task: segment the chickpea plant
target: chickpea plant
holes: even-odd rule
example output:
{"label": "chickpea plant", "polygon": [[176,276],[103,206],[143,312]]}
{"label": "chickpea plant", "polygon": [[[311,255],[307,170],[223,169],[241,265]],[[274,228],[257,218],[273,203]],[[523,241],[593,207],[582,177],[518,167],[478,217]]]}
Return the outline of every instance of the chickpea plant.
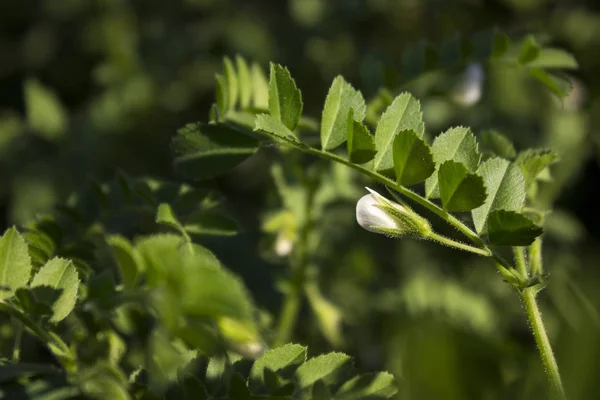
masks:
{"label": "chickpea plant", "polygon": [[[52,398],[147,399],[388,399],[397,393],[395,378],[386,372],[358,375],[348,355],[336,352],[307,357],[307,347],[292,342],[302,300],[306,298],[324,337],[334,348],[343,345],[340,310],[320,292],[316,262],[321,229],[313,229],[327,219],[326,207],[340,200],[356,203],[356,222],[368,231],[399,239],[408,235],[488,258],[523,304],[555,397],[565,399],[559,371],[535,296],[548,282],[541,254],[545,210],[534,208],[537,182],[547,176],[558,155],[548,149],[531,149],[516,153],[507,138],[492,132],[483,137],[493,152],[482,154],[476,137],[468,127],[455,127],[441,133],[429,144],[419,101],[412,95],[383,89],[368,104],[361,93],[340,76],[335,78],[325,99],[320,122],[303,114],[302,94],[287,68],[272,62],[268,78],[261,67],[238,56],[234,61],[225,57],[223,73],[216,76],[216,102],[211,109],[208,122],[188,123],[171,139],[175,170],[188,181],[196,181],[223,175],[265,146],[280,149],[288,160],[306,154],[321,160],[297,171],[301,186],[288,182],[286,160],[273,165],[270,172],[284,207],[265,215],[262,229],[275,236],[274,253],[289,260],[288,277],[283,281],[284,301],[272,330],[243,282],[207,248],[197,243],[202,236],[232,236],[239,229],[220,194],[185,183],[117,175],[112,183],[94,183],[50,214],[41,216],[24,227],[8,229],[0,239],[0,314],[12,320],[12,353],[0,360],[0,383],[6,398],[25,393],[32,399],[50,393]],[[566,93],[565,80],[553,70],[577,67],[571,56],[561,50],[543,48],[531,37],[515,45],[502,33],[491,30],[467,39],[454,37],[435,47],[422,43],[407,50],[401,76],[405,81],[433,69],[475,62],[474,73],[481,78],[481,63],[492,62],[523,69],[560,97]],[[43,343],[54,363],[42,365],[21,362],[24,337]],[[448,237],[436,232],[433,217],[455,228],[460,238]],[[357,173],[373,182],[365,192],[358,192],[351,183]],[[480,94],[468,87],[470,102]]]}

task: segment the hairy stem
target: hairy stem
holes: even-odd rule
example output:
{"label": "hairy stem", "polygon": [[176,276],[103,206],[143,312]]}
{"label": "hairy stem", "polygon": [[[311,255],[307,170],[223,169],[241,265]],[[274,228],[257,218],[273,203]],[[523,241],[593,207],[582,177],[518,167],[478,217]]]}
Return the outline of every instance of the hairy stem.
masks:
{"label": "hairy stem", "polygon": [[431,232],[428,237],[431,239],[436,241],[444,245],[458,249],[476,254],[487,257],[492,256],[489,250],[471,246],[451,239],[433,232]]}
{"label": "hairy stem", "polygon": [[529,246],[528,253],[531,272],[533,276],[540,275],[543,273],[542,256],[542,240],[539,236],[534,242],[534,243]]}
{"label": "hairy stem", "polygon": [[529,322],[531,326],[542,361],[545,370],[551,385],[553,393],[556,399],[562,400],[566,400],[566,396],[564,390],[558,366],[549,340],[538,304],[536,300],[536,294],[537,290],[534,288],[526,288],[519,293],[521,299],[524,305]]}

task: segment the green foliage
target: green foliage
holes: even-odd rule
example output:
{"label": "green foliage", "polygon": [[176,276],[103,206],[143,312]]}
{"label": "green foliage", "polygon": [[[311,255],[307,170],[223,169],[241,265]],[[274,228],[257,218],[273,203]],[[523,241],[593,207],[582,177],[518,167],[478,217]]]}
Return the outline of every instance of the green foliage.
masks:
{"label": "green foliage", "polygon": [[493,245],[504,246],[527,246],[533,243],[534,239],[543,233],[543,229],[535,224],[532,220],[521,214],[514,211],[496,210],[489,214],[488,221],[488,233],[490,241]]}
{"label": "green foliage", "polygon": [[518,166],[503,159],[497,158],[492,158],[482,163],[477,170],[477,174],[481,176],[487,190],[488,196],[484,204],[472,211],[472,215],[476,230],[479,234],[485,230],[488,217],[491,212],[497,210],[516,211],[520,211],[524,203],[525,195],[524,178]]}
{"label": "green foliage", "polygon": [[299,121],[302,114],[303,103],[300,90],[296,86],[295,82],[287,69],[277,64],[272,63],[270,67],[269,94],[269,107],[270,115],[287,127],[290,131],[294,131]]}
{"label": "green foliage", "polygon": [[40,82],[34,79],[30,79],[25,82],[24,90],[28,124],[37,134],[49,140],[55,140],[61,137],[66,131],[68,127],[68,117],[66,111],[55,93],[48,88],[44,87]]}
{"label": "green foliage", "polygon": [[532,149],[519,153],[515,162],[520,168],[525,180],[525,186],[527,187],[531,185],[542,173],[545,170],[558,159],[558,154],[550,150],[544,149]]}
{"label": "green foliage", "polygon": [[517,154],[513,143],[504,135],[496,131],[492,130],[488,131],[482,132],[481,137],[484,142],[488,147],[492,153],[500,157],[508,159],[514,159]]}
{"label": "green foliage", "polygon": [[[436,171],[445,161],[452,160],[464,164],[468,171],[473,172],[477,169],[481,157],[479,153],[477,141],[469,129],[462,127],[452,128],[436,137],[431,147],[434,162],[436,163]],[[437,173],[430,176],[425,185],[425,193],[428,198],[439,198],[438,177]]]}
{"label": "green foliage", "polygon": [[17,289],[26,285],[29,280],[32,267],[31,261],[25,241],[15,228],[9,228],[0,239],[0,284],[2,287],[0,291],[0,299],[4,299],[10,297]]}
{"label": "green foliage", "polygon": [[347,126],[347,149],[349,160],[354,163],[359,164],[363,164],[372,160],[376,154],[374,138],[373,137],[366,126],[360,122],[354,120],[353,111],[350,111],[348,115]]}
{"label": "green foliage", "polygon": [[255,153],[258,148],[257,142],[253,139],[240,133],[233,127],[221,124],[189,124],[178,131],[178,135],[172,140],[172,148],[175,155],[174,163],[175,167],[180,173],[193,179],[205,179],[217,176],[232,169],[251,155]]}
{"label": "green foliage", "polygon": [[46,263],[34,276],[31,283],[32,288],[42,286],[60,290],[60,296],[52,305],[53,314],[50,320],[55,323],[65,318],[74,308],[78,297],[79,279],[78,274],[73,264],[70,260],[59,258],[53,258]]}
{"label": "green foliage", "polygon": [[[365,101],[361,93],[354,88],[340,76],[334,79],[326,98],[321,121],[321,145],[323,150],[330,150],[334,149],[343,143],[349,136],[347,132],[349,128],[349,117],[358,123],[364,119],[366,111],[366,106]],[[347,116],[352,112],[352,117]]]}
{"label": "green foliage", "polygon": [[387,175],[391,173],[394,167],[393,152],[393,145],[395,137],[399,132],[407,130],[413,130],[416,134],[418,138],[422,138],[424,131],[424,125],[422,121],[422,114],[419,101],[407,92],[396,97],[389,107],[385,110],[380,119],[375,132],[374,139],[377,152],[373,165],[373,170]]}
{"label": "green foliage", "polygon": [[435,166],[430,148],[418,135],[414,130],[404,130],[397,133],[393,142],[393,155],[396,181],[400,184],[406,186],[414,185],[423,181],[429,177],[435,171]]}
{"label": "green foliage", "polygon": [[482,205],[485,201],[487,197],[486,188],[483,182],[483,178],[476,174],[469,172],[468,168],[462,163],[450,160],[443,163],[439,168],[438,173],[438,181],[440,196],[444,209],[450,211],[469,211]]}

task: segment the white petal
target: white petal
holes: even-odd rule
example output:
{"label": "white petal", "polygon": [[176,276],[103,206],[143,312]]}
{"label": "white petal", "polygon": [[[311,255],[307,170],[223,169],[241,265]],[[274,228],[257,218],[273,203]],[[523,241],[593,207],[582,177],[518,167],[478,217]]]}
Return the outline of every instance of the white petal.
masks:
{"label": "white petal", "polygon": [[398,229],[399,227],[394,218],[376,206],[376,205],[380,203],[375,196],[382,197],[372,190],[372,194],[364,195],[357,203],[356,210],[356,218],[359,225],[368,231],[380,233],[373,227],[382,227],[392,229]]}

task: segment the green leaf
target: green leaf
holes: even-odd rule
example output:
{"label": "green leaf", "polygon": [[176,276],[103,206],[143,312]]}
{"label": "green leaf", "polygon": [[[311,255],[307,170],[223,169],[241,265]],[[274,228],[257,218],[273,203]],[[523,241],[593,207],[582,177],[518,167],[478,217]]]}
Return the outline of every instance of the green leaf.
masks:
{"label": "green leaf", "polygon": [[288,69],[277,64],[271,63],[270,68],[269,93],[269,106],[270,114],[284,124],[289,130],[293,131],[296,127],[302,113],[303,104],[300,91],[297,87],[295,82],[292,78]]}
{"label": "green leaf", "polygon": [[421,182],[428,178],[435,170],[435,166],[430,148],[413,130],[403,130],[397,134],[393,142],[393,154],[396,180],[400,185],[407,186],[413,185]]}
{"label": "green leaf", "polygon": [[353,112],[351,109],[347,118],[347,148],[350,162],[362,164],[372,160],[376,153],[374,139],[366,126],[360,122],[354,120]]}
{"label": "green leaf", "polygon": [[338,391],[335,398],[341,400],[356,400],[376,398],[389,399],[397,393],[394,376],[386,372],[381,372],[379,373],[372,373],[358,376],[346,382]]}
{"label": "green leaf", "polygon": [[488,196],[484,204],[478,208],[472,210],[472,215],[476,230],[479,233],[483,232],[486,226],[489,213],[495,210],[500,209],[511,211],[520,211],[523,205],[525,197],[525,182],[522,174],[518,166],[506,160],[499,158],[492,158],[481,164],[477,171],[478,175],[482,176],[488,192]]}
{"label": "green leaf", "polygon": [[252,92],[253,90],[251,73],[247,63],[244,58],[239,55],[236,56],[237,76],[239,91],[240,107],[243,109],[250,107],[252,98]]}
{"label": "green leaf", "polygon": [[545,86],[561,98],[567,96],[572,89],[572,83],[567,79],[562,77],[555,74],[551,74],[539,68],[534,68],[528,71],[532,77]]}
{"label": "green leaf", "polygon": [[537,225],[530,219],[524,215],[513,211],[499,210],[495,210],[489,214],[488,229],[489,240],[491,244],[499,246],[527,246],[533,243],[535,239],[543,233],[543,228]]}
{"label": "green leaf", "polygon": [[306,356],[307,348],[297,344],[286,344],[286,345],[267,351],[260,357],[256,361],[253,365],[250,372],[250,388],[254,390],[258,390],[265,385],[265,369],[275,372],[285,369],[289,367],[301,364],[306,360]]}
{"label": "green leaf", "polygon": [[[438,170],[440,165],[446,161],[451,160],[464,164],[470,172],[475,171],[480,161],[481,156],[478,149],[478,145],[477,141],[469,128],[463,127],[456,127],[448,130],[436,137],[431,147],[431,150],[436,167]],[[438,179],[438,174],[434,173],[425,181],[425,193],[427,198],[435,198],[439,197]]]}
{"label": "green leaf", "polygon": [[389,90],[385,88],[381,88],[373,98],[369,100],[367,105],[366,116],[366,121],[372,125],[376,125],[380,117],[381,113],[391,105],[394,99],[392,94]]}
{"label": "green leaf", "polygon": [[180,236],[175,234],[160,234],[141,238],[136,243],[135,247],[144,263],[143,269],[147,275],[147,284],[151,287],[156,287],[165,281],[170,267],[175,264],[179,268],[178,261],[182,258],[180,248],[184,242]]}
{"label": "green leaf", "polygon": [[528,36],[522,44],[518,60],[520,64],[526,64],[531,62],[535,60],[539,57],[541,50],[541,46],[538,44],[533,36]]}
{"label": "green leaf", "polygon": [[234,67],[232,61],[228,57],[224,57],[223,61],[224,65],[225,89],[227,92],[227,96],[228,110],[233,108],[237,105],[238,97],[238,83],[237,74]]}
{"label": "green leaf", "polygon": [[118,266],[122,281],[126,288],[134,288],[144,270],[144,264],[137,249],[135,249],[127,239],[118,235],[109,237],[108,242],[111,247]]}
{"label": "green leaf", "polygon": [[528,63],[528,67],[546,69],[577,69],[579,66],[574,56],[564,50],[555,48],[542,48],[536,59]]}
{"label": "green leaf", "polygon": [[398,133],[404,130],[413,130],[419,138],[423,136],[424,130],[424,125],[422,119],[422,114],[419,101],[414,98],[410,93],[403,93],[395,98],[391,105],[388,107],[381,117],[376,129],[374,140],[375,142],[377,153],[374,160],[373,169],[388,175],[392,175],[394,167],[393,152],[393,145],[394,139]]}
{"label": "green leaf", "polygon": [[358,123],[364,119],[366,110],[366,104],[361,92],[355,89],[340,76],[336,76],[330,88],[324,105],[321,122],[321,145],[324,150],[330,150],[335,148],[342,144],[347,138],[347,134],[348,116],[351,109],[353,111],[352,116]]}
{"label": "green leaf", "polygon": [[199,123],[195,124],[189,124],[179,130],[177,135],[172,139],[171,146],[175,155],[174,164],[177,171],[192,179],[208,179],[226,173],[257,151],[258,147],[257,141],[236,129],[224,124],[208,124]]}
{"label": "green leaf", "polygon": [[346,354],[334,352],[318,356],[307,361],[298,368],[295,373],[295,379],[299,388],[304,389],[308,388],[321,379],[326,383],[332,383],[342,378],[353,368],[351,358]]}
{"label": "green leaf", "polygon": [[269,83],[261,67],[257,63],[253,63],[250,70],[252,82],[252,101],[254,108],[265,111],[269,109]]}
{"label": "green leaf", "polygon": [[482,205],[485,201],[487,196],[486,189],[481,176],[470,172],[464,164],[450,160],[448,160],[439,167],[438,174],[438,179],[440,195],[444,209],[451,212],[465,211],[469,211]]}
{"label": "green leaf", "polygon": [[26,285],[30,277],[32,267],[27,245],[24,239],[14,227],[8,229],[0,239],[0,299],[10,298],[17,289]]}
{"label": "green leaf", "polygon": [[296,140],[294,133],[285,126],[282,122],[271,115],[265,114],[260,114],[256,116],[255,125],[255,130],[263,131],[271,135],[274,135],[273,139],[278,140],[278,138],[285,138],[291,140]]}
{"label": "green leaf", "polygon": [[57,95],[51,90],[43,85],[38,81],[34,79],[27,79],[24,88],[25,105],[28,123],[35,132],[46,139],[50,140],[54,140],[60,137],[66,132],[68,123],[68,116],[67,112],[61,103]]}
{"label": "green leaf", "polygon": [[494,130],[482,132],[481,136],[483,140],[494,154],[503,158],[510,159],[514,159],[516,156],[516,151],[514,146],[512,142],[504,135]]}
{"label": "green leaf", "polygon": [[558,159],[558,154],[552,150],[544,149],[529,149],[519,154],[515,162],[520,168],[525,180],[525,184],[526,188],[534,182],[539,175]]}
{"label": "green leaf", "polygon": [[44,286],[48,286],[54,289],[62,290],[61,294],[52,307],[53,311],[53,315],[50,320],[53,322],[58,322],[64,319],[73,309],[76,303],[79,285],[79,279],[77,271],[72,262],[66,259],[55,257],[47,262],[32,279],[31,287]]}

